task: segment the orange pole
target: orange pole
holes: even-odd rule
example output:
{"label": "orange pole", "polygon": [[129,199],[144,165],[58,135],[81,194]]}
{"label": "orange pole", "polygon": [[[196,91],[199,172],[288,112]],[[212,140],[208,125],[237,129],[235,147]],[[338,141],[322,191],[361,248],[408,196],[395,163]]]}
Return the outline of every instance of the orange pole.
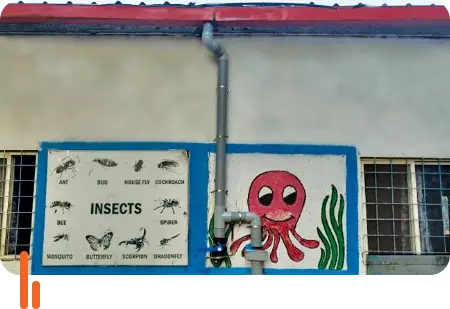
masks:
{"label": "orange pole", "polygon": [[32,284],[32,307],[35,309],[41,308],[40,307],[40,284],[38,281],[34,281]]}
{"label": "orange pole", "polygon": [[20,253],[20,308],[24,309],[28,308],[28,253],[24,251]]}

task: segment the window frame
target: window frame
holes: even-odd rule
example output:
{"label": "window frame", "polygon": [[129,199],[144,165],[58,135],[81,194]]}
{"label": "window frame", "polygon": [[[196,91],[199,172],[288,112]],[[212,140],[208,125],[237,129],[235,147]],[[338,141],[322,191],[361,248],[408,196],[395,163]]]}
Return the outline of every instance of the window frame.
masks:
{"label": "window frame", "polygon": [[[419,255],[423,254],[421,241],[419,207],[418,198],[418,193],[416,174],[416,167],[421,166],[432,165],[430,166],[450,165],[450,159],[406,158],[380,158],[360,157],[360,172],[361,170],[360,181],[362,210],[361,214],[363,222],[363,251],[367,257],[369,253],[367,222],[367,204],[366,197],[365,174],[365,165],[376,164],[397,164],[406,165],[407,169],[407,179],[408,187],[410,224],[411,236],[411,254],[415,255]],[[373,253],[372,255],[377,255],[377,253]],[[439,172],[440,177],[443,175]]]}
{"label": "window frame", "polygon": [[0,228],[5,231],[1,233],[0,242],[0,261],[10,261],[19,260],[20,256],[13,254],[7,254],[7,246],[9,245],[7,241],[7,235],[10,228],[11,216],[10,209],[12,200],[13,182],[11,178],[13,165],[13,156],[17,156],[32,155],[36,157],[33,193],[32,211],[31,232],[29,248],[29,261],[32,257],[33,239],[33,234],[35,214],[37,173],[38,159],[38,152],[33,150],[29,151],[0,151],[0,159],[6,159],[6,166],[4,183],[3,205],[0,205],[2,212],[2,218],[0,224]]}

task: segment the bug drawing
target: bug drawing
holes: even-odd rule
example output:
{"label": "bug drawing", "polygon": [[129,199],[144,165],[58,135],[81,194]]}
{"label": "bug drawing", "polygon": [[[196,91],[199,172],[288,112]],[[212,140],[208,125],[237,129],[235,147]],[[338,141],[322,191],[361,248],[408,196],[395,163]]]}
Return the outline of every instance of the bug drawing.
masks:
{"label": "bug drawing", "polygon": [[73,206],[70,202],[66,201],[54,201],[49,207],[50,209],[55,208],[54,213],[56,213],[58,209],[61,209],[64,214],[65,209],[70,211],[70,210]]}
{"label": "bug drawing", "polygon": [[173,212],[174,215],[175,213],[174,208],[177,207],[179,207],[180,209],[179,201],[175,199],[161,199],[163,200],[158,200],[160,201],[160,205],[157,207],[153,209],[156,210],[160,208],[162,208],[161,212],[159,213],[163,213],[165,209],[171,208]]}
{"label": "bug drawing", "polygon": [[[63,174],[67,175],[72,178],[75,177],[77,170],[75,169],[76,161],[72,158],[68,156],[61,161],[61,162],[53,171],[50,175],[51,176],[55,173],[61,178]],[[70,171],[71,172],[71,176],[67,173]],[[76,158],[79,163],[79,159],[77,156]]]}
{"label": "bug drawing", "polygon": [[134,171],[137,172],[141,171],[141,170],[144,166],[144,161],[142,160],[138,160],[133,166]]}
{"label": "bug drawing", "polygon": [[168,245],[169,242],[174,239],[178,237],[179,236],[181,235],[179,234],[176,235],[170,238],[163,238],[160,242],[161,247],[163,247],[167,245]]}
{"label": "bug drawing", "polygon": [[97,251],[100,249],[107,250],[110,246],[113,235],[113,233],[111,232],[107,232],[102,238],[98,238],[92,235],[88,235],[87,234],[86,239],[90,246],[93,251]]}
{"label": "bug drawing", "polygon": [[61,240],[63,240],[68,241],[69,239],[69,235],[64,233],[60,233],[62,234],[59,234],[55,236],[54,235],[54,239],[53,242],[57,242]]}
{"label": "bug drawing", "polygon": [[176,172],[171,169],[178,167],[179,167],[179,163],[177,161],[165,159],[166,160],[161,161],[157,166],[158,168],[162,170],[171,172],[176,173]]}
{"label": "bug drawing", "polygon": [[[115,167],[119,165],[118,164],[116,161],[106,158],[96,158],[91,162],[96,163],[105,168]],[[94,168],[92,168],[89,173],[89,175],[92,173],[93,169]]]}
{"label": "bug drawing", "polygon": [[141,237],[135,238],[128,240],[119,242],[119,246],[123,245],[123,243],[126,247],[129,245],[134,245],[137,250],[136,252],[138,252],[144,247],[144,243],[148,243],[147,239],[145,238],[146,234],[146,229],[144,228],[139,229],[142,231],[143,229],[143,234]]}

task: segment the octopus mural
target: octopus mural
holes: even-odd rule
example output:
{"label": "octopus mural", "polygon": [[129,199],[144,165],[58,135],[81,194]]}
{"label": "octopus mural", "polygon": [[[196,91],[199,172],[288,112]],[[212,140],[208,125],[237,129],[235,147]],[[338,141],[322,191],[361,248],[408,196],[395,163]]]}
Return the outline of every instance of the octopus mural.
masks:
{"label": "octopus mural", "polygon": [[[263,227],[263,236],[264,248],[267,249],[273,244],[270,254],[270,260],[274,263],[278,263],[278,250],[281,240],[286,248],[289,257],[292,261],[299,262],[303,260],[304,256],[304,252],[294,245],[289,236],[289,232],[293,235],[300,245],[306,248],[314,249],[319,246],[319,241],[305,239],[297,233],[296,228],[304,208],[306,197],[305,189],[301,181],[294,175],[286,171],[267,171],[257,176],[250,185],[248,196],[248,210],[258,215],[261,219]],[[246,235],[232,243],[230,247],[230,253],[235,254],[239,249],[243,243],[250,240],[250,235]]]}

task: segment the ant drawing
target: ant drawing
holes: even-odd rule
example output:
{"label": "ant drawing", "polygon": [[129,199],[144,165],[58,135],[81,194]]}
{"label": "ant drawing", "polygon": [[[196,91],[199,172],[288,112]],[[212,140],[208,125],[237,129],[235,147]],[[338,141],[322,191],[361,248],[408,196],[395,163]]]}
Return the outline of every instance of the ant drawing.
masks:
{"label": "ant drawing", "polygon": [[143,234],[141,237],[135,238],[128,240],[119,242],[118,246],[125,244],[126,248],[129,245],[134,245],[137,250],[136,252],[138,252],[144,247],[144,243],[148,243],[147,239],[145,238],[146,234],[146,230],[145,228],[141,228],[142,231],[143,229]]}
{"label": "ant drawing", "polygon": [[112,232],[107,232],[102,238],[98,238],[92,235],[88,235],[87,234],[86,239],[90,246],[93,251],[97,251],[100,249],[106,250],[110,247],[113,234]]}
{"label": "ant drawing", "polygon": [[162,214],[165,209],[171,208],[173,212],[174,215],[175,213],[174,208],[176,207],[181,208],[179,204],[179,201],[175,199],[163,199],[158,201],[160,201],[160,206],[159,206],[153,209],[156,210],[160,208],[162,208],[161,212]]}
{"label": "ant drawing", "polygon": [[169,244],[170,241],[178,237],[179,236],[181,235],[179,234],[176,235],[170,238],[163,238],[160,242],[160,246],[163,247],[164,247]]}
{"label": "ant drawing", "polygon": [[[56,171],[56,174],[59,174],[59,178],[61,178],[63,174],[67,174],[67,176],[69,171],[70,171],[72,176],[68,176],[72,178],[75,177],[77,171],[75,168],[76,163],[74,159],[68,156],[61,161],[61,162],[53,171],[50,175],[51,177]],[[75,158],[80,162],[78,157]]]}

